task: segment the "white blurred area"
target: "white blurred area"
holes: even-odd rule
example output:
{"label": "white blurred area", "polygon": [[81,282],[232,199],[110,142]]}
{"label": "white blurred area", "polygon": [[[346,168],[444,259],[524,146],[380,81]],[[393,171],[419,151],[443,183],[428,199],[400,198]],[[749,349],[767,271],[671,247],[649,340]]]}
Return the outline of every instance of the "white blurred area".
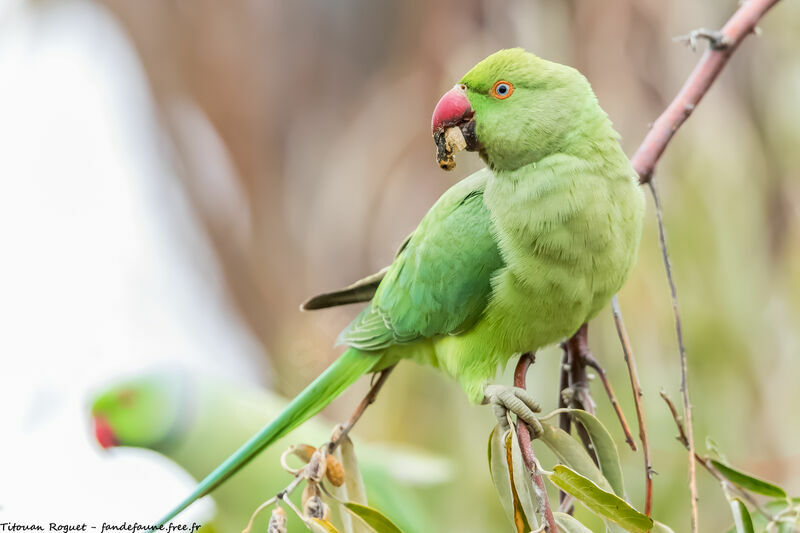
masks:
{"label": "white blurred area", "polygon": [[[0,360],[0,522],[89,522],[153,521],[186,494],[192,484],[187,475],[155,454],[125,450],[104,452],[93,441],[88,414],[92,394],[116,378],[165,365],[180,365],[241,381],[259,382],[264,370],[252,362],[263,359],[258,346],[230,309],[215,260],[182,192],[166,137],[161,133],[147,84],[135,53],[115,21],[95,5],[84,2],[0,2]],[[228,200],[240,198],[222,171],[213,185]],[[213,143],[216,138],[201,115],[193,120],[203,143]],[[187,522],[209,513],[211,503],[205,502],[184,517]],[[225,158],[222,146],[211,146],[207,154]],[[216,161],[220,169],[231,168],[227,161]]]}

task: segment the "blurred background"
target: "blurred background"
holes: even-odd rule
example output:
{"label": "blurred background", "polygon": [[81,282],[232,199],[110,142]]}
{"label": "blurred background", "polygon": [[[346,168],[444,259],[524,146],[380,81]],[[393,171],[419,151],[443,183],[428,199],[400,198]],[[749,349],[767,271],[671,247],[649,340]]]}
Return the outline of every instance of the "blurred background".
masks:
{"label": "blurred background", "polygon": [[[390,263],[396,248],[443,190],[481,165],[473,154],[460,154],[455,174],[438,170],[428,124],[437,98],[477,61],[499,48],[517,46],[580,69],[589,79],[632,155],[650,123],[670,101],[700,56],[672,39],[699,26],[719,28],[737,7],[737,1],[584,0],[395,2],[364,0],[278,2],[189,0],[0,0],[0,521],[152,521],[186,493],[192,478],[156,454],[131,449],[104,453],[93,439],[88,413],[91,397],[116,379],[163,367],[189,369],[240,384],[261,385],[287,396],[295,394],[340,352],[331,345],[339,330],[359,311],[354,307],[300,314],[297,304],[317,292],[343,286]],[[800,234],[800,4],[782,1],[763,21],[761,38],[748,38],[667,151],[657,171],[686,337],[697,442],[711,436],[734,464],[800,492],[800,390]],[[504,531],[507,526],[485,465],[486,443],[493,418],[486,408],[470,406],[458,386],[430,369],[402,364],[356,430],[363,439],[410,444],[450,457],[458,469],[431,530]],[[679,366],[669,296],[659,251],[651,201],[637,269],[619,297],[639,364],[656,472],[654,515],[678,531],[689,530],[686,457],[658,391],[663,388],[678,400]],[[635,419],[624,363],[608,310],[590,325],[591,348],[607,368],[630,421]],[[599,383],[593,386],[600,413],[618,439],[633,503],[642,507],[642,457],[626,448]],[[559,351],[552,347],[539,355],[528,384],[548,410],[556,406]],[[717,483],[699,471],[701,530],[720,531],[731,522]],[[361,382],[325,412],[331,420],[345,420],[367,386]],[[200,519],[212,511],[207,501],[186,517]]]}

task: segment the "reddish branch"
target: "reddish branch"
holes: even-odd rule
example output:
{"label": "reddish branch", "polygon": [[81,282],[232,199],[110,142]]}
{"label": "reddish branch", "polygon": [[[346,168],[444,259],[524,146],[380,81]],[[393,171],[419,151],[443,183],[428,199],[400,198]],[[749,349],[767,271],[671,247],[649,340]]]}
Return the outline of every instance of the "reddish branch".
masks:
{"label": "reddish branch", "polygon": [[780,0],[750,0],[744,2],[719,33],[699,35],[708,39],[711,45],[684,84],[677,96],[655,122],[631,160],[634,168],[640,177],[641,183],[647,183],[652,179],[654,167],[677,129],[685,122],[712,84],[742,40],[754,30],[758,22],[769,9]]}
{"label": "reddish branch", "polygon": [[[690,41],[697,36],[709,40],[710,46],[694,69],[673,101],[655,122],[631,161],[643,184],[648,182],[657,202],[657,196],[652,181],[655,166],[675,132],[685,122],[717,77],[733,53],[746,36],[754,32],[758,21],[780,0],[749,0],[742,4],[719,33],[703,31],[690,36]],[[698,520],[695,453],[695,447],[692,426],[691,405],[689,400],[686,356],[682,340],[675,287],[672,278],[660,214],[660,206],[658,206],[660,236],[665,265],[670,284],[677,331],[679,337],[682,379],[681,386],[689,459],[690,492],[692,516],[691,524],[693,533],[699,531]]]}
{"label": "reddish branch", "polygon": [[[549,533],[555,533],[559,531],[556,525],[547,494],[545,485],[535,456],[532,448],[529,428],[522,420],[518,418],[516,428],[518,441],[523,458],[536,486],[537,502],[544,516],[545,530]],[[526,374],[533,361],[533,357],[529,352],[521,356],[516,366],[514,374],[514,386],[519,388],[526,389]]]}

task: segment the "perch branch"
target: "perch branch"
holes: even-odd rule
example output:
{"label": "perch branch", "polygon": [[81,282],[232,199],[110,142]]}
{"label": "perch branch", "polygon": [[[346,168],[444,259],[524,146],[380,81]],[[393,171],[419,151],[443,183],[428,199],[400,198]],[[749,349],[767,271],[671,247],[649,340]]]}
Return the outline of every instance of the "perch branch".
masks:
{"label": "perch branch", "polygon": [[[516,425],[517,438],[524,461],[534,481],[537,503],[544,516],[544,528],[549,533],[558,533],[558,529],[552,512],[544,483],[531,443],[531,436],[528,426],[519,418]],[[514,374],[514,386],[519,388],[526,389],[526,378],[527,372],[534,360],[530,353],[524,353],[520,358],[516,366]]]}
{"label": "perch branch", "polygon": [[647,183],[652,179],[654,168],[675,132],[686,120],[706,93],[735,50],[748,34],[753,33],[758,22],[768,10],[780,0],[750,0],[743,3],[720,32],[693,32],[688,39],[695,40],[699,37],[709,38],[711,45],[692,72],[675,98],[655,122],[631,160],[634,168],[640,177],[641,183]]}
{"label": "perch branch", "polygon": [[623,351],[629,374],[635,404],[640,437],[645,465],[646,478],[645,485],[645,514],[650,517],[652,509],[653,486],[652,477],[652,466],[647,436],[646,421],[642,403],[642,393],[635,361],[632,349],[622,316],[617,297],[612,298],[612,308],[614,320]]}

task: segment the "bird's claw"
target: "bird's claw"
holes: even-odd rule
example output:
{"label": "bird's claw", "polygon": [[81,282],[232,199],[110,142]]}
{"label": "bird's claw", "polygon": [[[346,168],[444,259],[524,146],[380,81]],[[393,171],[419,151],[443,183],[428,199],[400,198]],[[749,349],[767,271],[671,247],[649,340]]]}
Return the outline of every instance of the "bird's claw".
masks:
{"label": "bird's claw", "polygon": [[510,430],[507,413],[511,412],[528,425],[533,433],[534,438],[538,437],[543,431],[541,424],[535,414],[541,411],[540,405],[525,389],[501,385],[489,385],[484,389],[485,403],[491,406],[493,412],[504,432]]}

